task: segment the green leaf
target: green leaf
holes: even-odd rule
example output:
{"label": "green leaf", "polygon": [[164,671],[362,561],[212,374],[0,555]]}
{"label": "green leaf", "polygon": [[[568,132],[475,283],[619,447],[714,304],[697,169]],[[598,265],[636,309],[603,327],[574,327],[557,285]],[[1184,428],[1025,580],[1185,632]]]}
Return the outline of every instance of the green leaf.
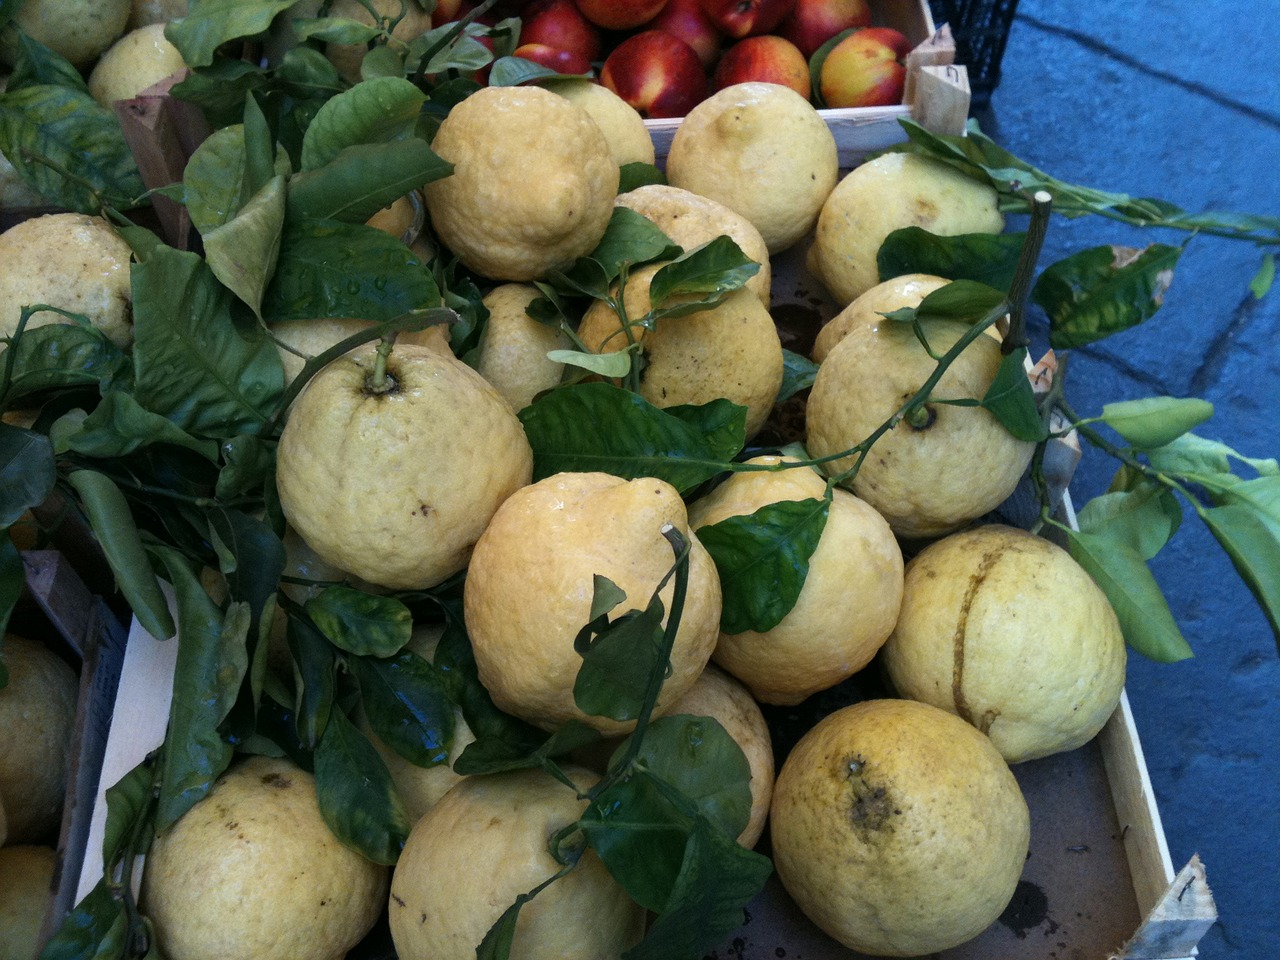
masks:
{"label": "green leaf", "polygon": [[244,124],[235,124],[214,131],[198,146],[185,167],[183,180],[184,202],[193,224],[202,235],[232,220],[245,201],[244,182],[247,159]]}
{"label": "green leaf", "polygon": [[537,480],[561,471],[602,471],[626,478],[655,477],[671,483],[683,493],[726,469],[745,443],[745,409],[722,399],[699,407],[658,409],[635,394],[606,383],[584,383],[548,392],[519,413],[535,455],[534,474]]}
{"label": "green leaf", "polygon": [[140,406],[130,393],[115,390],[107,394],[94,410],[80,422],[78,430],[64,440],[65,449],[96,458],[113,458],[127,456],[144,447],[156,444],[169,444],[187,449],[212,462],[216,461],[219,447],[215,441],[195,438],[167,419]]}
{"label": "green leaf", "polygon": [[[658,717],[646,730],[636,760],[648,774],[663,781],[682,793],[696,808],[698,812],[727,836],[738,837],[749,822],[752,805],[750,766],[741,748],[718,721],[712,717],[681,714]],[[620,746],[615,756],[626,755],[626,744]]]}
{"label": "green leaf", "polygon": [[26,182],[34,186],[45,199],[61,208],[96,215],[104,203],[121,210],[133,208],[146,190],[115,113],[98,104],[87,92],[62,86],[38,85],[0,94],[0,150]]}
{"label": "green leaf", "polygon": [[[9,528],[0,528],[0,637],[3,637],[13,612],[25,589],[25,566],[15,542],[9,535]],[[3,644],[0,642],[0,691],[7,685],[9,674],[3,662]]]}
{"label": "green leaf", "polygon": [[390,865],[395,863],[407,837],[411,825],[384,762],[370,742],[340,710],[334,710],[315,751],[315,776],[321,815],[341,842],[375,862]]}
{"label": "green leaf", "polygon": [[817,546],[827,521],[830,504],[829,498],[770,503],[749,514],[733,516],[698,529],[698,537],[715,562],[724,596],[720,630],[728,634],[737,634],[748,630],[764,633],[774,628],[793,608],[807,579],[809,560]]}
{"label": "green leaf", "polygon": [[[649,287],[650,307],[655,311],[661,310],[663,316],[677,316],[697,311],[719,302],[729,293],[739,289],[759,271],[760,265],[746,256],[736,242],[726,235],[718,237],[687,252],[661,268],[654,274]],[[678,297],[680,303],[670,303]]]}
{"label": "green leaf", "polygon": [[1105,493],[1088,501],[1077,514],[1078,528],[1085,533],[1103,535],[1127,544],[1145,561],[1154,558],[1181,525],[1182,512],[1178,499],[1166,486],[1148,481],[1144,481],[1129,489]]}
{"label": "green leaf", "polygon": [[[546,279],[541,285],[544,293],[551,294],[562,293],[569,296],[582,296],[600,300],[609,299],[611,282],[617,276],[618,264],[610,264],[588,257],[580,258],[564,271],[552,270],[548,272]],[[623,250],[614,255],[606,249],[601,253],[612,260],[615,255],[626,255],[631,251]]]}
{"label": "green leaf", "polygon": [[276,15],[293,5],[297,0],[190,0],[188,15],[169,22],[165,32],[166,38],[178,49],[187,65],[193,68],[205,67],[212,63],[217,48],[228,41],[255,36],[267,31]]}
{"label": "green leaf", "polygon": [[545,78],[557,78],[565,75],[552,69],[523,58],[505,55],[494,60],[490,71],[488,86],[514,86]]}
{"label": "green leaf", "polygon": [[56,470],[52,445],[45,435],[0,422],[0,528],[7,529],[29,509],[42,503],[52,491],[56,480]]}
{"label": "green leaf", "polygon": [[381,27],[350,18],[340,17],[295,17],[291,19],[291,27],[300,41],[315,40],[322,42],[348,45],[366,44],[382,35]]}
{"label": "green leaf", "polygon": [[801,354],[783,349],[784,369],[783,380],[775,404],[780,404],[799,393],[812,387],[818,370],[818,364]]}
{"label": "green leaf", "polygon": [[210,511],[211,538],[216,540],[225,553],[220,568],[225,577],[230,597],[248,604],[255,624],[274,607],[275,599],[287,561],[286,548],[278,535],[263,521],[242,511],[223,506]]}
{"label": "green leaf", "polygon": [[376,213],[411,191],[453,173],[452,165],[435,154],[425,141],[415,138],[386,144],[363,144],[346,147],[334,158],[320,168],[296,175],[289,181],[288,214],[290,220],[334,220],[362,224]]}
{"label": "green leaf", "polygon": [[429,662],[411,652],[403,651],[389,658],[355,656],[347,660],[360,685],[361,703],[371,728],[384,743],[399,755],[420,767],[429,767],[447,763],[454,734],[454,705],[436,668]]}
{"label": "green leaf", "polygon": [[1250,283],[1249,288],[1255,299],[1260,299],[1268,293],[1274,283],[1276,271],[1275,253],[1267,252],[1262,259],[1258,271]]}
{"label": "green leaf", "polygon": [[772,870],[772,865],[766,857],[740,846],[730,837],[699,818],[691,832],[683,860],[668,902],[650,925],[643,942],[623,954],[624,960],[696,960],[717,946],[743,923],[745,905],[761,891]]}
{"label": "green leaf", "polygon": [[39,955],[39,960],[122,960],[130,955],[126,949],[128,922],[124,902],[114,894],[105,877],[97,881],[95,885],[65,918],[61,925]]}
{"label": "green leaf", "polygon": [[614,379],[622,378],[630,371],[632,360],[632,353],[627,350],[599,354],[560,349],[548,351],[546,355],[549,360],[581,368],[599,376]]}
{"label": "green leaf", "polygon": [[1105,593],[1116,613],[1126,641],[1133,649],[1153,660],[1167,663],[1189,658],[1194,655],[1179,629],[1158,584],[1140,552],[1126,541],[1113,536],[1108,532],[1088,533],[1081,531],[1067,531],[1070,555],[1085,569]]}
{"label": "green leaf", "polygon": [[517,922],[522,908],[537,895],[553,883],[569,873],[577,863],[576,857],[558,871],[528,892],[518,895],[516,899],[503,913],[487,932],[476,950],[476,960],[508,960],[514,941]]}
{"label": "green leaf", "polygon": [[195,803],[207,796],[215,781],[228,767],[234,751],[218,729],[231,710],[249,665],[246,643],[250,617],[246,605],[232,603],[224,614],[210,598],[190,562],[174,548],[154,548],[164,562],[175,592],[179,623],[177,655],[161,786],[157,804],[156,831],[163,834]]}
{"label": "green leaf", "polygon": [[215,129],[212,135],[216,136],[225,128],[240,124],[243,119],[243,110],[249,94],[268,90],[272,86],[270,74],[263,66],[240,59],[218,58],[214,63],[191,73],[171,88],[170,93],[177,99],[202,107]]}
{"label": "green leaf", "polygon": [[305,604],[306,611],[321,632],[336,646],[350,653],[383,657],[396,655],[408,642],[412,633],[412,614],[402,601],[390,596],[379,596],[342,585],[327,588]]}
{"label": "green leaf", "polygon": [[76,493],[94,534],[102,548],[119,588],[142,627],[155,638],[164,639],[174,636],[175,628],[167,603],[151,565],[126,498],[114,482],[104,474],[90,470],[76,470],[69,475],[68,482]]}
{"label": "green leaf", "polygon": [[1005,302],[1004,294],[996,288],[971,280],[960,279],[951,282],[926,295],[916,308],[915,315],[922,319],[937,319],[973,323],[986,316]]}
{"label": "green leaf", "polygon": [[[152,807],[155,772],[152,758],[146,757],[105,791],[107,810],[102,846],[103,862],[109,869],[130,853],[130,848],[140,825],[147,822],[153,813]],[[149,843],[143,843],[133,853],[144,852]],[[142,839],[148,834],[143,830]]]}
{"label": "green leaf", "polygon": [[1199,514],[1216,539],[1229,556],[1235,568],[1258,602],[1270,625],[1280,650],[1280,565],[1276,562],[1280,554],[1280,526],[1267,522],[1263,516],[1242,502],[1204,509]]}
{"label": "green leaf", "polygon": [[329,721],[336,694],[336,677],[337,661],[333,647],[308,619],[290,615],[287,626],[287,640],[294,665],[298,686],[295,705],[296,714],[295,727],[298,741],[303,748],[314,750]]}
{"label": "green leaf", "polygon": [[224,464],[218,476],[215,494],[221,500],[234,500],[252,491],[261,490],[268,477],[273,479],[275,445],[254,434],[242,434],[224,442],[221,447]]}
{"label": "green leaf", "polygon": [[7,406],[42,391],[96,385],[105,393],[131,376],[131,363],[125,352],[94,327],[69,323],[53,323],[27,329],[0,356],[0,367],[9,362],[13,363],[8,389],[3,398]]}
{"label": "green leaf", "polygon": [[1236,479],[1232,473],[1232,461],[1248,465],[1264,476],[1280,476],[1280,462],[1273,458],[1252,458],[1238,452],[1221,442],[1193,434],[1185,434],[1163,446],[1146,452],[1152,466],[1164,472],[1193,478],[1197,481],[1220,485],[1222,477],[1229,477],[1232,483]]}
{"label": "green leaf", "polygon": [[540,732],[533,736],[526,735],[534,731],[521,729],[516,737],[499,734],[483,734],[466,747],[453,766],[455,773],[466,776],[505,772],[522,769],[540,768],[556,776],[563,776],[554,762],[555,758],[570,755],[575,751],[600,741],[602,734],[578,720],[568,720],[549,736]]}
{"label": "green leaf", "polygon": [[1037,443],[1048,436],[1048,429],[1037,407],[1034,391],[1027,376],[1025,363],[1027,352],[1025,346],[1004,356],[993,381],[982,400],[981,405],[993,413],[1011,434],[1019,440]]}
{"label": "green leaf", "polygon": [[[588,258],[603,267],[605,279],[602,290],[607,293],[608,286],[619,274],[624,265],[633,266],[660,260],[670,260],[680,256],[685,251],[678,245],[674,244],[660,228],[646,217],[626,207],[615,205],[607,230]],[[591,295],[600,298],[597,291]]]}
{"label": "green leaf", "polygon": [[1115,246],[1102,246],[1083,250],[1053,264],[1042,272],[1031,293],[1031,300],[1045,310],[1051,320],[1050,343],[1055,350],[1078,347],[1140,324],[1158,311],[1171,281],[1182,248],[1159,244],[1152,244],[1141,250]]}
{"label": "green leaf", "polygon": [[642,162],[633,162],[620,165],[620,181],[618,191],[619,195],[623,194],[647,185],[667,185],[667,179],[663,171],[655,165]]}
{"label": "green leaf", "polygon": [[285,177],[276,175],[240,209],[232,220],[208,231],[203,238],[207,262],[218,280],[234,293],[260,317],[263,293],[276,268],[285,216]]}
{"label": "green leaf", "polygon": [[330,221],[302,221],[286,226],[275,274],[263,297],[263,314],[270,322],[325,317],[353,317],[373,321],[391,320],[418,309],[443,305],[434,277],[401,240],[373,227]]}
{"label": "green leaf", "polygon": [[975,281],[1006,292],[1012,282],[1026,237],[1025,233],[988,234],[984,233],[949,236],[935,235],[919,227],[911,226],[892,231],[883,242],[877,254],[879,277],[883,281],[905,274],[920,273],[956,280],[963,279]]}
{"label": "green leaf", "polygon": [[29,86],[54,85],[88,93],[88,87],[84,77],[78,69],[61,55],[22,31],[17,31],[16,36],[16,52],[13,59],[13,67],[4,89],[10,93]]}
{"label": "green leaf", "polygon": [[363,81],[328,100],[319,110],[309,126],[303,140],[302,171],[314,170],[332,161],[346,147],[365,144],[384,144],[413,136],[426,95],[415,85],[402,76],[376,78]]}
{"label": "green leaf", "polygon": [[190,433],[225,439],[264,424],[283,388],[283,373],[276,347],[263,336],[251,342],[237,330],[230,316],[230,296],[200,256],[164,247],[133,268],[135,397],[144,407],[173,421]]}
{"label": "green leaf", "polygon": [[637,720],[644,706],[647,680],[654,671],[662,669],[664,606],[655,594],[644,611],[632,609],[611,621],[604,617],[594,619],[583,628],[575,639],[575,648],[583,657],[573,688],[575,704],[585,713],[621,721]]}
{"label": "green leaf", "polygon": [[1165,446],[1210,418],[1215,410],[1212,404],[1200,398],[1149,397],[1131,401],[1108,403],[1103,406],[1100,419],[1118,433],[1134,448],[1145,450]]}
{"label": "green leaf", "polygon": [[283,175],[276,171],[276,143],[271,127],[256,97],[251,93],[246,95],[243,117],[246,163],[241,194],[246,200],[261,192],[275,175]]}

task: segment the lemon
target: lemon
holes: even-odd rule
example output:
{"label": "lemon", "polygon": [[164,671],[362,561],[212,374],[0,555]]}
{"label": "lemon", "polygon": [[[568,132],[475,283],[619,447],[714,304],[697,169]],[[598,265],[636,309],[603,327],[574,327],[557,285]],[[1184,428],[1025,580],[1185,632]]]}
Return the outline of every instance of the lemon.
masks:
{"label": "lemon", "polygon": [[[1035,444],[1017,439],[985,407],[928,402],[919,411],[919,421],[903,419],[876,440],[854,478],[841,482],[878,510],[901,538],[925,538],[944,534],[994,509],[1012,493],[1030,461]],[[830,351],[820,366],[806,407],[806,446],[812,457],[833,457],[868,439],[910,399],[934,372],[937,364],[920,343],[911,324],[888,320],[876,326],[854,326]],[[960,353],[931,392],[934,400],[981,400],[990,388],[1002,360],[1000,344],[992,337],[980,336]],[[942,355],[970,329],[965,324],[947,320],[924,320],[919,324],[932,350]],[[829,475],[840,476],[856,463],[854,454],[825,463]]]}
{"label": "lemon", "polygon": [[[826,523],[794,607],[771,630],[721,634],[712,658],[747,685],[756,699],[766,703],[792,705],[847,678],[868,664],[892,631],[903,592],[903,557],[888,523],[875,510],[849,492],[836,489]],[[765,472],[738,472],[690,506],[690,522],[695,530],[737,516],[749,515],[772,503],[824,498],[826,483],[808,467]],[[779,464],[783,458],[763,455],[747,462],[760,465]]]}
{"label": "lemon", "polygon": [[390,871],[341,844],[321,818],[313,776],[285,759],[254,756],[241,761],[217,779],[210,792],[153,842],[146,860],[141,893],[142,910],[153,921],[159,947],[168,960],[224,960],[229,957],[251,957],[260,960],[338,960],[370,930],[382,909]]}
{"label": "lemon", "polygon": [[747,257],[759,264],[760,270],[745,284],[745,288],[755,293],[766,307],[770,307],[772,274],[768,247],[759,231],[749,220],[723,204],[683,189],[664,184],[649,184],[618,195],[614,205],[625,207],[640,214],[653,223],[672,241],[688,251],[721,236],[727,236],[734,241]]}
{"label": "lemon", "polygon": [[111,46],[97,61],[88,78],[89,93],[98,103],[109,108],[114,101],[132,98],[186,66],[180,52],[164,35],[165,23],[156,23],[127,32]]}
{"label": "lemon", "polygon": [[552,268],[565,267],[597,246],[609,223],[619,182],[619,168],[599,127],[581,107],[543,88],[533,86],[483,87],[452,108],[441,124],[431,145],[437,154],[454,165],[453,173],[423,187],[430,219],[441,241],[470,269],[493,280],[525,281],[541,278]]}
{"label": "lemon", "polygon": [[846,174],[824,200],[806,262],[811,273],[820,279],[839,304],[847,304],[880,281],[877,254],[888,233],[904,227],[920,227],[936,235],[947,236],[970,233],[1001,233],[1005,222],[997,207],[997,192],[989,185],[968,177],[941,161],[913,154],[888,153],[863,163]]}
{"label": "lemon", "polygon": [[54,873],[58,856],[54,848],[44,845],[15,845],[0,848],[0,960],[33,960],[37,957],[42,926],[53,899]]}
{"label": "lemon", "polygon": [[724,204],[750,220],[765,238],[770,253],[776,254],[794,245],[813,227],[821,208],[839,179],[838,153],[834,137],[816,108],[794,90],[777,84],[749,82],[723,88],[695,106],[678,127],[670,145],[666,168],[669,183]]}
{"label": "lemon", "polygon": [[[85,68],[123,34],[131,9],[131,0],[26,0],[16,8],[13,22],[27,35],[53,50],[79,68]],[[0,42],[0,57],[11,63],[17,48],[16,34],[6,30]]]}
{"label": "lemon", "polygon": [[1116,709],[1125,679],[1126,649],[1117,618],[1104,593],[1064,548],[1024,530],[990,523],[951,535],[926,547],[908,566],[902,614],[883,652],[886,671],[900,694],[952,712],[987,734],[1010,764],[1077,748],[1093,738]]}
{"label": "lemon", "polygon": [[800,909],[822,930],[851,949],[874,956],[921,956],[946,950],[975,937],[998,918],[1013,896],[1029,848],[1029,811],[1016,780],[991,741],[953,715],[926,704],[904,700],[869,700],[835,711],[809,730],[788,755],[778,776],[770,818],[773,859],[779,878]]}
{"label": "lemon", "polygon": [[[626,601],[612,612],[615,617],[629,609],[643,610],[674,562],[674,554],[661,529],[669,523],[691,540],[688,592],[658,708],[663,713],[694,683],[709,659],[716,640],[721,609],[720,583],[709,555],[688,529],[685,505],[673,486],[656,478],[626,480],[603,473],[559,473],[518,490],[497,511],[475,546],[464,587],[465,621],[473,646],[480,679],[500,708],[550,730],[574,718],[610,734],[627,732],[635,723],[585,715],[574,703],[573,688],[582,659],[574,645],[576,634],[592,619],[593,577],[605,576],[626,593]],[[668,618],[674,585],[669,581],[660,594]]]}
{"label": "lemon", "polygon": [[558,82],[549,87],[554,92],[581,107],[598,125],[605,137],[612,157],[620,167],[629,163],[655,164],[655,147],[641,114],[612,90],[594,81],[584,79]]}
{"label": "lemon", "polygon": [[[587,803],[576,791],[539,769],[468,777],[451,789],[413,828],[393,873],[388,907],[392,940],[399,960],[473,960],[484,936],[511,903],[557,873],[561,866],[547,850],[552,834],[579,819]],[[614,960],[641,938],[645,915],[614,880],[593,850],[586,850],[570,873],[552,883],[524,905],[517,920],[510,958],[518,960]],[[581,792],[587,790],[597,779],[579,768],[566,769]]]}
{"label": "lemon", "polygon": [[685,714],[715,719],[742,750],[749,764],[752,805],[748,823],[737,839],[740,845],[751,849],[756,845],[763,832],[772,798],[775,774],[773,747],[768,725],[759,705],[742,683],[713,664],[708,664],[693,685],[669,710],[672,715]]}
{"label": "lemon", "polygon": [[465,568],[472,546],[501,502],[532,477],[532,453],[521,425],[508,404],[479,374],[452,356],[424,347],[398,344],[387,359],[387,390],[380,392],[369,385],[375,363],[373,350],[342,358],[324,368],[307,385],[294,404],[279,441],[276,477],[281,506],[288,522],[320,558],[372,584],[393,589],[426,589]]}
{"label": "lemon", "polygon": [[887,322],[882,315],[904,308],[915,308],[926,296],[950,282],[940,277],[924,274],[905,274],[875,285],[856,298],[821,327],[817,334],[811,356],[814,361],[821,363],[834,345],[856,326],[877,326]]}
{"label": "lemon", "polygon": [[[49,214],[19,222],[0,234],[0,263],[5,264],[0,276],[0,336],[10,336],[17,327],[23,306],[45,304],[85,316],[115,344],[127,347],[132,341],[132,320],[130,274],[131,247],[103,218],[68,212]],[[62,315],[44,311],[31,315],[26,330],[48,323],[69,322]]]}
{"label": "lemon", "polygon": [[559,384],[563,376],[564,364],[547,356],[549,351],[572,348],[571,338],[557,327],[541,323],[528,315],[527,306],[542,295],[535,285],[524,283],[507,283],[496,287],[483,296],[483,304],[490,311],[475,361],[476,369],[498,390],[516,412],[528,406],[538,394]]}
{"label": "lemon", "polygon": [[74,669],[44,644],[12,634],[6,634],[0,652],[10,680],[0,691],[0,790],[6,814],[9,843],[33,843],[43,841],[56,831],[62,817],[79,686]]}
{"label": "lemon", "polygon": [[366,225],[374,227],[401,240],[407,245],[413,244],[421,231],[425,217],[425,208],[420,194],[415,191],[400,197],[376,213],[366,221]]}
{"label": "lemon", "polygon": [[[657,407],[707,403],[722,398],[746,408],[746,437],[759,431],[774,406],[784,375],[782,346],[772,317],[756,295],[741,288],[729,294],[714,307],[686,315],[658,320],[652,331],[632,325],[629,337],[617,313],[603,300],[595,301],[587,310],[578,328],[578,337],[588,349],[599,354],[625,349],[633,338],[644,349],[639,394]],[[661,264],[638,269],[629,276],[623,298],[628,319],[632,324],[650,311],[649,286]]]}

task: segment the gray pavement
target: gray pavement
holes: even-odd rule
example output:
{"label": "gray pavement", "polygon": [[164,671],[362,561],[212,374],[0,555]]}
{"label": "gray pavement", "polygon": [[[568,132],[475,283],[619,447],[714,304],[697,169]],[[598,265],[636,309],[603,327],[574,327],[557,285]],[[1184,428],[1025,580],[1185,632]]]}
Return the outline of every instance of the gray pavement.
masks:
{"label": "gray pavement", "polygon": [[[1073,0],[1022,0],[1008,37],[1001,83],[977,118],[986,132],[1011,151],[1064,180],[1173,202],[1191,211],[1226,210],[1280,215],[1280,4],[1234,1],[1142,0],[1097,5]],[[1280,660],[1269,626],[1210,535],[1188,509],[1181,530],[1152,565],[1196,658],[1172,666],[1131,657],[1128,688],[1175,868],[1198,852],[1205,862],[1221,919],[1201,942],[1200,955],[1209,960],[1274,960],[1280,953]],[[1215,403],[1215,416],[1197,431],[1254,456],[1280,456],[1280,284],[1259,302],[1248,292],[1261,252],[1247,243],[1196,236],[1184,254],[1162,310],[1144,326],[1072,353],[1068,397],[1080,414],[1096,413],[1104,402],[1159,394],[1202,397]],[[1182,234],[1136,230],[1099,220],[1071,221],[1055,218],[1045,252],[1045,264],[1083,246],[1107,243],[1181,242]],[[1115,468],[1109,457],[1087,451],[1073,491],[1080,502],[1104,490]]]}

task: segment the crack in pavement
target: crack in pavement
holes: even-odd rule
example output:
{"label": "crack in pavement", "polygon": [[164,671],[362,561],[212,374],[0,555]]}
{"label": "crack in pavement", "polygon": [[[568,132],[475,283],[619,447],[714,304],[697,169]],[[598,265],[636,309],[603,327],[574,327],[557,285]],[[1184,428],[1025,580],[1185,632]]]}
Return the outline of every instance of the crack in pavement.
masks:
{"label": "crack in pavement", "polygon": [[1083,32],[1044,21],[1020,11],[1016,15],[1016,20],[1038,30],[1068,39],[1084,47],[1150,76],[1175,85],[1200,96],[1222,107],[1239,113],[1280,131],[1280,116],[1268,111],[1229,97],[1206,85],[1159,69],[1133,56],[1106,44]]}

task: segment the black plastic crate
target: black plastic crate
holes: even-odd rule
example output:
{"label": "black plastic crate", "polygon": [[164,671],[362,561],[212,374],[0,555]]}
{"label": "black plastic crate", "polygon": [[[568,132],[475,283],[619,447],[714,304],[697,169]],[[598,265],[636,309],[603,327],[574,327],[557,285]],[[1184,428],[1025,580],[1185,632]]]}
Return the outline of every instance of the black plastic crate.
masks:
{"label": "black plastic crate", "polygon": [[1017,0],[928,0],[935,24],[949,23],[956,45],[956,61],[967,68],[971,92],[971,109],[986,106],[1000,79],[1000,67],[1010,29],[1017,7]]}

